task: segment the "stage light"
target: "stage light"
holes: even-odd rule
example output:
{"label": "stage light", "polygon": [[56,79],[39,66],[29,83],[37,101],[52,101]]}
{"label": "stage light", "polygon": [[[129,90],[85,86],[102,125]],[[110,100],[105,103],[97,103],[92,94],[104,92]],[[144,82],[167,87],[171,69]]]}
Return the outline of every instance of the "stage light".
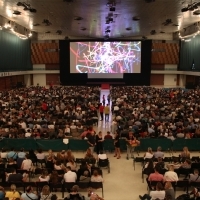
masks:
{"label": "stage light", "polygon": [[183,9],[182,7],[181,12],[187,12],[188,10],[188,8],[186,7],[184,8]]}
{"label": "stage light", "polygon": [[113,12],[116,10],[115,7],[110,7],[110,11]]}

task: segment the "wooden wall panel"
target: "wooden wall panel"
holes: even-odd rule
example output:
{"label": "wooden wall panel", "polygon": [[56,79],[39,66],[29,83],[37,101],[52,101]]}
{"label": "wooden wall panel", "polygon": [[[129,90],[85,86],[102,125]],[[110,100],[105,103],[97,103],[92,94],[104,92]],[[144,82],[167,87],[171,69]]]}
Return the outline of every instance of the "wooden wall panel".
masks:
{"label": "wooden wall panel", "polygon": [[150,85],[156,85],[163,86],[164,84],[164,74],[151,74],[150,81]]}
{"label": "wooden wall panel", "polygon": [[43,43],[39,42],[37,43],[32,43],[31,46],[31,55],[32,63],[35,64],[58,64],[59,62],[59,44],[54,42],[48,43],[50,42]]}
{"label": "wooden wall panel", "polygon": [[5,85],[5,77],[1,77],[0,80],[0,90],[5,90],[6,86]]}
{"label": "wooden wall panel", "polygon": [[165,66],[164,64],[152,64],[151,66],[151,70],[164,70]]}
{"label": "wooden wall panel", "polygon": [[46,85],[50,85],[52,83],[54,85],[60,85],[60,74],[46,74]]}
{"label": "wooden wall panel", "polygon": [[46,64],[45,69],[48,70],[59,70],[60,68],[59,64]]}
{"label": "wooden wall panel", "polygon": [[152,59],[151,63],[154,64],[178,64],[179,60],[179,44],[177,43],[167,43],[157,42],[153,42],[152,45]]}

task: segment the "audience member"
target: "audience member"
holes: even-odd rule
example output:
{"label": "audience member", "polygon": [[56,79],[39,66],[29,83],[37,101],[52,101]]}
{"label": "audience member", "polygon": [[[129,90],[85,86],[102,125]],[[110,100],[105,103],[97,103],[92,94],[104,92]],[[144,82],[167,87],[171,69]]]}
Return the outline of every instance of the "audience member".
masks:
{"label": "audience member", "polygon": [[77,178],[77,177],[76,173],[71,171],[71,167],[67,166],[69,167],[66,167],[66,173],[64,175],[64,181],[67,182],[76,182]]}

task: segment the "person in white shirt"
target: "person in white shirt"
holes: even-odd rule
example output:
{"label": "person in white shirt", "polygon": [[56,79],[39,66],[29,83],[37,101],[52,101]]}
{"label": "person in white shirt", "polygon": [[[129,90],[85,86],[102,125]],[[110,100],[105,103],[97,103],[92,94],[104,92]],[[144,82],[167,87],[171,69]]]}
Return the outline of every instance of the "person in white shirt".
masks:
{"label": "person in white shirt", "polygon": [[31,137],[32,134],[30,129],[27,129],[27,133],[26,131],[25,136],[27,138]]}
{"label": "person in white shirt", "polygon": [[39,182],[49,182],[50,178],[49,174],[48,176],[48,172],[45,168],[45,171],[44,169],[41,176],[39,176]]}
{"label": "person in white shirt", "polygon": [[32,169],[33,163],[32,162],[29,158],[29,155],[26,154],[25,156],[25,160],[23,160],[21,167],[21,169],[29,171],[33,170]]}
{"label": "person in white shirt", "polygon": [[165,192],[163,186],[159,181],[156,186],[156,190],[155,191],[151,191],[150,194],[151,195],[146,194],[142,196],[140,195],[139,194],[139,198],[142,200],[148,199],[146,200],[157,200],[155,199],[164,200],[165,198]]}
{"label": "person in white shirt", "polygon": [[2,147],[2,152],[0,154],[0,158],[5,159],[7,159],[7,153],[5,149],[3,148]]}
{"label": "person in white shirt", "polygon": [[147,151],[144,155],[144,160],[147,159],[151,159],[153,156],[152,148],[148,147]]}
{"label": "person in white shirt", "polygon": [[76,182],[77,178],[77,177],[76,173],[71,171],[71,168],[72,167],[68,166],[66,168],[66,173],[64,175],[64,181],[67,182]]}
{"label": "person in white shirt", "polygon": [[173,182],[179,181],[178,180],[178,176],[176,172],[174,172],[174,168],[171,164],[169,167],[169,171],[165,172],[164,177],[164,182],[168,181]]}

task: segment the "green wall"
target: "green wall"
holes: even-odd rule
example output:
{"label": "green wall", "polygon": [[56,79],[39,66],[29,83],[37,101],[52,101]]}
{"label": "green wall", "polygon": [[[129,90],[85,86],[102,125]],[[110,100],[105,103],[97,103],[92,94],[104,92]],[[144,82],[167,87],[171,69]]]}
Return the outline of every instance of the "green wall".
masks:
{"label": "green wall", "polygon": [[2,30],[0,30],[0,71],[17,71],[32,70],[31,55],[31,42],[29,39],[25,40],[23,40],[19,38],[15,35],[6,31]]}

